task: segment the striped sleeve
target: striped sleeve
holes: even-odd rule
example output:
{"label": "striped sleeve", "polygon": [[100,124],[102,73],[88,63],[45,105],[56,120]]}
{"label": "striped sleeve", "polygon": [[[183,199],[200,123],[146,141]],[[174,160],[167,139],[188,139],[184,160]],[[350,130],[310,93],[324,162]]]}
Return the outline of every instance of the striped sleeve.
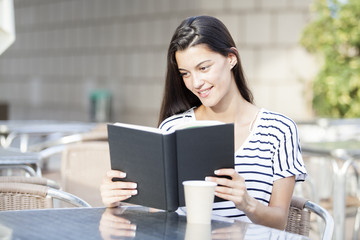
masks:
{"label": "striped sleeve", "polygon": [[266,119],[272,126],[270,131],[276,136],[278,141],[278,145],[274,155],[273,161],[274,167],[274,181],[283,178],[293,176],[295,175],[295,181],[304,181],[307,173],[304,164],[301,153],[299,137],[297,127],[295,123],[291,119],[279,114],[271,112],[267,112]]}

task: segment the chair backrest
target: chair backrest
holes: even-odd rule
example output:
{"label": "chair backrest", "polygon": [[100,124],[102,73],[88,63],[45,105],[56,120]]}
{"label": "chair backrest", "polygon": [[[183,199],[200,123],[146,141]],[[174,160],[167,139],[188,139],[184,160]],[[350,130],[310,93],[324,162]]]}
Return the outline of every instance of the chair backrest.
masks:
{"label": "chair backrest", "polygon": [[56,181],[49,179],[41,177],[34,177],[16,176],[0,176],[0,183],[27,183],[41,185],[46,186],[57,189],[59,190],[60,188],[59,184]]}
{"label": "chair backrest", "polygon": [[334,228],[334,222],[332,217],[328,211],[319,205],[312,202],[306,199],[299,197],[293,196],[290,205],[287,224],[285,231],[286,231],[306,236],[309,236],[310,228],[310,214],[313,213],[317,215],[323,219],[325,223],[325,227],[322,234],[322,239],[331,239],[333,234]]}
{"label": "chair backrest", "polygon": [[64,191],[74,194],[85,200],[93,206],[96,207],[104,206],[101,200],[100,191],[99,191],[102,180],[106,172],[111,169],[110,164],[110,156],[108,142],[106,141],[95,141],[93,142],[84,142],[67,145],[62,155],[61,164],[61,184]]}
{"label": "chair backrest", "polygon": [[43,185],[39,185],[30,183],[14,182],[0,182],[0,211],[9,210],[17,210],[34,209],[53,208],[53,198],[69,203],[74,206],[79,207],[90,207],[90,205],[83,200],[73,195],[66,192]]}

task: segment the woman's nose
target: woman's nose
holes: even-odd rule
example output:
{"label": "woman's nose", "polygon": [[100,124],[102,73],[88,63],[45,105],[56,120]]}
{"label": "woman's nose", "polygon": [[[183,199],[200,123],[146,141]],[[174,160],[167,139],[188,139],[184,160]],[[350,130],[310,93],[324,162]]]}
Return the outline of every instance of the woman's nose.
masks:
{"label": "woman's nose", "polygon": [[196,89],[201,88],[201,87],[204,83],[204,81],[200,75],[198,74],[193,74],[193,87]]}

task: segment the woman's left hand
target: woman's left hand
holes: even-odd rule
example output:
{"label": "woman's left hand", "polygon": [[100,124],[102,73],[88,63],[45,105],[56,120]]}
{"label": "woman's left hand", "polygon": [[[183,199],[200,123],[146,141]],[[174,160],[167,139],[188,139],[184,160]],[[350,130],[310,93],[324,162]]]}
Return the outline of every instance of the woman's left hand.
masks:
{"label": "woman's left hand", "polygon": [[220,169],[215,171],[215,175],[220,176],[227,176],[231,179],[220,177],[206,177],[206,181],[216,182],[219,185],[215,189],[215,195],[220,198],[234,202],[235,206],[240,210],[247,212],[247,209],[251,206],[252,198],[248,193],[246,187],[244,178],[239,175],[234,169]]}

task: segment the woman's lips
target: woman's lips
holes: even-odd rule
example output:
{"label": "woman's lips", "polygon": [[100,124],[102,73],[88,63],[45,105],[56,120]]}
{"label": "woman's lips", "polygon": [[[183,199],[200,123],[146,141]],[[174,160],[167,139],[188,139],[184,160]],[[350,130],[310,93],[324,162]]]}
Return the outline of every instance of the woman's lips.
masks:
{"label": "woman's lips", "polygon": [[201,98],[205,98],[209,95],[212,88],[213,87],[211,87],[200,91],[198,91],[198,93]]}

